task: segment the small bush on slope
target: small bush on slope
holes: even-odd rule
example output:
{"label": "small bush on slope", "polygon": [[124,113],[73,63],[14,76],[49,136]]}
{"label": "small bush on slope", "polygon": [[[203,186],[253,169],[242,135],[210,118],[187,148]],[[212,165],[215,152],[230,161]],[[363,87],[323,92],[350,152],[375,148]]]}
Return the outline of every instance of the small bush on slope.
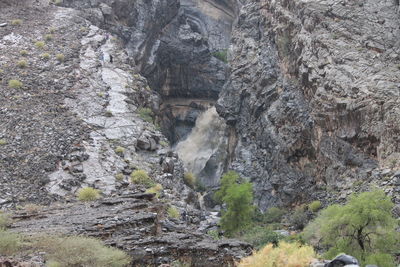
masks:
{"label": "small bush on slope", "polygon": [[9,232],[5,230],[0,229],[0,255],[11,255],[17,252],[20,248],[22,244],[21,243],[21,239],[19,235],[14,233]]}
{"label": "small bush on slope", "polygon": [[146,171],[142,170],[138,169],[140,170],[136,170],[131,173],[131,182],[135,184],[140,184],[145,186],[148,187],[154,186],[154,183],[149,176]]}
{"label": "small bush on slope", "polygon": [[76,266],[115,267],[122,267],[127,266],[130,262],[129,256],[124,252],[115,248],[107,247],[102,244],[101,241],[92,238],[80,237],[58,237],[49,236],[37,238],[39,241],[34,242],[33,246],[36,250],[45,251],[47,259],[52,262],[53,266],[65,267]]}
{"label": "small bush on slope", "polygon": [[78,200],[83,201],[92,201],[96,200],[100,198],[100,195],[99,190],[89,187],[87,187],[79,189],[77,194]]}

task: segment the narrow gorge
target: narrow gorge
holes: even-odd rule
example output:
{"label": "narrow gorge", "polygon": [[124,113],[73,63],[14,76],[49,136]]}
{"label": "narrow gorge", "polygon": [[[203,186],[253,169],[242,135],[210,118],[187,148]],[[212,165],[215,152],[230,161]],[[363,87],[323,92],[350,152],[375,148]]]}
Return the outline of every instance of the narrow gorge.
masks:
{"label": "narrow gorge", "polygon": [[[395,0],[53,0],[0,0],[0,266],[50,266],[46,252],[34,251],[2,255],[1,234],[7,230],[31,238],[36,235],[84,236],[99,239],[103,244],[123,250],[131,261],[130,266],[180,266],[181,262],[188,262],[190,266],[233,266],[262,246],[256,242],[264,238],[275,245],[282,240],[304,242],[302,229],[319,215],[318,210],[334,204],[344,205],[356,194],[378,189],[392,201],[391,215],[398,221],[400,217],[400,22],[399,3]],[[220,226],[229,205],[214,195],[222,191],[221,178],[228,171],[235,186],[249,186],[251,193],[248,197],[253,229],[231,235]],[[79,193],[88,187],[96,195],[89,202],[81,201]],[[328,249],[318,242],[315,246],[314,265],[303,266],[322,267],[316,254]],[[398,260],[400,250],[390,254]],[[314,212],[310,203],[318,203]],[[235,208],[247,201],[244,197]]]}

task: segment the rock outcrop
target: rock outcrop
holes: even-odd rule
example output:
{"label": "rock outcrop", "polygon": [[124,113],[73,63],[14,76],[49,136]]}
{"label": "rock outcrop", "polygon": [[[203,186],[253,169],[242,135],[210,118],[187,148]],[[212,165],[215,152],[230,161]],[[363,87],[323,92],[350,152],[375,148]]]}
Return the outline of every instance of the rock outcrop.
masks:
{"label": "rock outcrop", "polygon": [[167,206],[154,198],[155,194],[145,194],[135,190],[97,201],[89,205],[76,203],[67,205],[53,205],[36,213],[18,212],[13,217],[16,221],[13,225],[13,231],[29,234],[35,233],[77,235],[82,235],[94,237],[101,239],[107,244],[123,249],[133,258],[132,266],[159,266],[163,264],[168,264],[178,259],[188,262],[193,266],[226,266],[233,263],[242,257],[248,255],[251,251],[251,246],[243,242],[227,239],[216,241],[195,230],[195,225],[191,224],[192,213],[188,212],[184,218],[169,219],[166,213]]}
{"label": "rock outcrop", "polygon": [[[303,202],[310,198],[335,199],[346,195],[368,183],[381,184],[390,168],[398,168],[399,142],[397,137],[399,129],[399,114],[397,110],[399,99],[399,64],[400,60],[398,3],[390,0],[384,1],[363,0],[353,1],[335,1],[327,0],[299,1],[284,0],[270,1],[249,1],[244,2],[232,35],[232,43],[229,53],[232,72],[222,91],[217,107],[218,111],[233,128],[232,143],[237,145],[231,160],[231,167],[253,181],[258,206],[264,209],[277,205],[287,205]],[[387,192],[395,196],[398,187]]]}

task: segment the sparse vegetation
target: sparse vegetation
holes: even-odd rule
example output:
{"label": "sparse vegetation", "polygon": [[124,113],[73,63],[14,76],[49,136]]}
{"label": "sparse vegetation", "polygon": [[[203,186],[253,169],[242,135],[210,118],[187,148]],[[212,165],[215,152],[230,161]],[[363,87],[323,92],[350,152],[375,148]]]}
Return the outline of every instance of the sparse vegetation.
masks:
{"label": "sparse vegetation", "polygon": [[269,223],[276,223],[280,222],[282,218],[285,213],[286,212],[276,207],[270,207],[265,213],[263,217],[264,217],[264,222]]}
{"label": "sparse vegetation", "polygon": [[46,41],[51,41],[53,39],[53,35],[51,34],[46,34],[44,38]]}
{"label": "sparse vegetation", "polygon": [[0,230],[1,230],[5,228],[11,223],[11,219],[9,218],[8,214],[4,213],[3,214],[0,210]]}
{"label": "sparse vegetation", "polygon": [[11,88],[16,89],[21,88],[23,85],[23,83],[18,80],[12,79],[14,80],[10,80],[8,83],[8,86]]}
{"label": "sparse vegetation", "polygon": [[153,113],[151,109],[149,108],[145,108],[143,107],[138,109],[138,113],[140,117],[141,118],[145,121],[149,122],[150,123],[154,122],[153,121]]}
{"label": "sparse vegetation", "polygon": [[50,58],[50,54],[48,53],[43,53],[41,56],[43,60],[49,60]]}
{"label": "sparse vegetation", "polygon": [[0,255],[11,255],[15,253],[19,250],[22,245],[20,236],[18,234],[12,233],[3,229],[0,229]]}
{"label": "sparse vegetation", "polygon": [[28,51],[26,50],[21,50],[20,53],[21,56],[27,56],[28,55]]}
{"label": "sparse vegetation", "polygon": [[239,237],[240,240],[243,240],[251,244],[257,249],[259,249],[264,246],[271,243],[275,246],[277,246],[280,240],[281,240],[285,237],[280,234],[275,232],[265,227],[259,226],[254,226],[250,227],[241,235]]}
{"label": "sparse vegetation", "polygon": [[169,145],[169,143],[163,140],[162,140],[158,143],[163,147],[168,147]]}
{"label": "sparse vegetation", "polygon": [[223,50],[212,53],[213,56],[218,59],[224,62],[225,63],[227,63],[228,62],[227,57],[227,49],[226,49],[224,50]]}
{"label": "sparse vegetation", "polygon": [[99,190],[90,187],[87,187],[79,189],[77,194],[78,200],[85,202],[89,201],[93,201],[98,199],[100,198],[100,194]]}
{"label": "sparse vegetation", "polygon": [[146,190],[146,193],[156,194],[156,197],[159,197],[161,192],[163,189],[162,185],[160,184],[156,184],[156,185]]}
{"label": "sparse vegetation", "polygon": [[107,110],[104,115],[107,117],[112,117],[113,115],[111,111]]}
{"label": "sparse vegetation", "polygon": [[198,179],[196,179],[195,184],[195,190],[198,192],[205,192],[206,190],[206,188],[202,182]]}
{"label": "sparse vegetation", "polygon": [[58,6],[60,6],[63,2],[63,0],[54,0],[54,4]]}
{"label": "sparse vegetation", "polygon": [[41,41],[39,41],[35,42],[35,44],[36,48],[41,49],[43,49],[45,46],[45,42]]}
{"label": "sparse vegetation", "polygon": [[130,257],[124,252],[115,248],[105,246],[98,240],[92,238],[82,237],[65,237],[45,236],[47,237],[34,238],[36,239],[33,245],[37,251],[45,251],[47,260],[51,262],[53,266],[67,267],[72,266],[85,266],[108,267],[122,267],[127,266],[130,262]]}
{"label": "sparse vegetation", "polygon": [[154,185],[154,183],[151,179],[148,174],[145,170],[140,170],[140,169],[132,172],[130,176],[131,178],[131,182],[135,184],[139,184],[143,185],[147,187],[150,187]]}
{"label": "sparse vegetation", "polygon": [[174,206],[171,205],[171,207],[170,205],[167,211],[168,216],[171,218],[177,219],[180,218],[180,213],[178,209]]}
{"label": "sparse vegetation", "polygon": [[218,230],[210,230],[206,233],[211,237],[213,238],[211,239],[217,240],[221,239],[220,238]]}
{"label": "sparse vegetation", "polygon": [[125,152],[125,148],[120,146],[117,146],[114,151],[115,151],[115,153],[119,154],[123,154]]}
{"label": "sparse vegetation", "polygon": [[308,206],[309,210],[310,210],[315,213],[316,212],[320,209],[322,205],[320,201],[315,201],[311,202]]}
{"label": "sparse vegetation", "polygon": [[28,65],[26,60],[20,60],[17,62],[17,66],[20,68],[26,68],[27,66]]}
{"label": "sparse vegetation", "polygon": [[190,172],[188,172],[184,174],[184,180],[185,184],[192,188],[192,190],[195,186],[196,182],[196,178],[194,174]]}
{"label": "sparse vegetation", "polygon": [[66,61],[65,60],[65,58],[64,54],[57,54],[56,57],[57,61],[62,62]]}
{"label": "sparse vegetation", "polygon": [[258,251],[253,254],[253,255],[243,259],[239,262],[239,267],[273,267],[277,266],[294,267],[308,267],[313,259],[316,258],[316,254],[311,246],[302,245],[298,243],[294,243],[280,242],[278,247],[274,247],[273,244],[266,245],[265,247]]}
{"label": "sparse vegetation", "polygon": [[291,216],[290,219],[290,223],[297,229],[303,229],[307,224],[309,219],[306,213],[303,208],[297,208]]}
{"label": "sparse vegetation", "polygon": [[0,145],[6,145],[7,143],[6,139],[0,139]]}
{"label": "sparse vegetation", "polygon": [[50,34],[54,34],[56,32],[56,28],[54,27],[50,27],[48,30],[48,31]]}
{"label": "sparse vegetation", "polygon": [[117,173],[115,176],[116,180],[118,181],[122,181],[124,179],[125,175],[122,173]]}
{"label": "sparse vegetation", "polygon": [[11,25],[16,26],[17,26],[21,25],[23,21],[20,19],[15,19],[11,21]]}

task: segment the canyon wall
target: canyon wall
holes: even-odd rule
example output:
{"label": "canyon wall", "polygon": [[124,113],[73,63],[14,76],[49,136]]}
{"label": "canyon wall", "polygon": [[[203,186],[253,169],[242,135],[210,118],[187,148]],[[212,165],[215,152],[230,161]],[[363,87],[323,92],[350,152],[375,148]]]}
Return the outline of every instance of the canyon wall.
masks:
{"label": "canyon wall", "polygon": [[311,198],[334,201],[345,198],[351,192],[365,189],[369,184],[380,186],[384,179],[390,180],[388,187],[383,186],[388,193],[395,195],[400,189],[393,171],[399,166],[399,114],[398,109],[400,84],[399,71],[400,48],[398,4],[394,1],[377,1],[369,0],[347,1],[320,0],[302,1],[281,0],[269,1],[244,1],[232,34],[232,42],[229,52],[231,74],[221,93],[216,109],[230,126],[233,133],[232,141],[236,146],[231,162],[231,167],[253,182],[258,206],[265,210],[271,206],[301,203]]}

